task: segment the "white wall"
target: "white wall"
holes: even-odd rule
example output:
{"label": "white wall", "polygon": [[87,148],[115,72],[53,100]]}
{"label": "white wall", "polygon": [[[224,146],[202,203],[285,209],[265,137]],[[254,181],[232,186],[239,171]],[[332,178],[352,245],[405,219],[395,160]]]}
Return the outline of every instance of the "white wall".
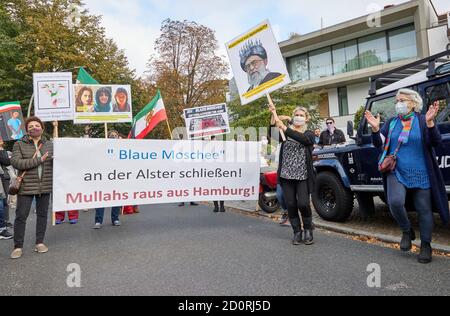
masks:
{"label": "white wall", "polygon": [[370,85],[369,83],[361,83],[363,84],[351,85],[347,87],[349,103],[349,114],[354,115],[358,110],[361,106],[365,106],[366,104],[366,99],[368,96]]}
{"label": "white wall", "polygon": [[339,116],[339,107],[338,92],[337,88],[333,88],[335,89],[330,89],[328,90],[329,106],[329,112],[331,117],[335,117]]}
{"label": "white wall", "polygon": [[[335,119],[337,128],[342,129],[346,134],[347,122],[354,119],[354,115],[361,106],[365,106],[368,93],[370,85],[369,83],[364,83],[360,84],[351,85],[347,86],[347,90],[349,106],[349,115],[340,117],[339,114],[338,88],[329,89],[328,92],[329,104],[330,116]],[[325,125],[322,127],[325,128]]]}
{"label": "white wall", "polygon": [[447,30],[448,28],[446,24],[442,26],[429,29],[428,28],[429,45],[430,55],[434,55],[442,52],[445,51],[447,46],[449,42],[449,39],[447,35]]}
{"label": "white wall", "polygon": [[[354,115],[361,106],[365,106],[368,93],[370,87],[369,83],[364,83],[360,84],[351,85],[347,86],[347,89],[349,112],[350,115]],[[328,91],[330,114],[333,117],[339,117],[339,111],[338,88],[330,89]]]}

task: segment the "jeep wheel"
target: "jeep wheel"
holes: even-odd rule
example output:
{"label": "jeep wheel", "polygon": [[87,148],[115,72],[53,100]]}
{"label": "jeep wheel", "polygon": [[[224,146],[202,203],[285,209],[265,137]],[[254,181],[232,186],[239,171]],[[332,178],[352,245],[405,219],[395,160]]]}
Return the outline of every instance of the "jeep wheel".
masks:
{"label": "jeep wheel", "polygon": [[354,197],[353,193],[345,188],[339,178],[333,172],[320,172],[317,177],[314,194],[313,195],[313,203],[316,210],[320,217],[327,221],[340,222],[346,221],[350,216],[353,210],[354,204]]}

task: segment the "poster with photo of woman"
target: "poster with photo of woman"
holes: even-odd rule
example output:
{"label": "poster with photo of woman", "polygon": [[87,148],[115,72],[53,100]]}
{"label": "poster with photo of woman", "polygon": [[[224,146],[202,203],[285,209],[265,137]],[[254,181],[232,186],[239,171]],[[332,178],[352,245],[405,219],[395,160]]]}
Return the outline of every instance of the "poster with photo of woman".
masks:
{"label": "poster with photo of woman", "polygon": [[132,111],[131,88],[129,85],[90,85],[79,84],[74,85],[75,107],[75,115],[74,124],[111,123],[132,123]]}

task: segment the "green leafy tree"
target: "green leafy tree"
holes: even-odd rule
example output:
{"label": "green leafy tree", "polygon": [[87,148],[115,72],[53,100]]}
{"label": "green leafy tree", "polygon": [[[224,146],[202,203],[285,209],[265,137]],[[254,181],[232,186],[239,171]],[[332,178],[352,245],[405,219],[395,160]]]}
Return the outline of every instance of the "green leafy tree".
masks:
{"label": "green leafy tree", "polygon": [[170,123],[173,128],[185,125],[182,116],[184,108],[215,104],[224,102],[228,83],[225,79],[229,68],[223,57],[217,54],[218,44],[214,31],[207,27],[191,21],[174,21],[169,19],[162,22],[161,35],[156,41],[155,46],[157,55],[152,57],[149,62],[149,78],[161,91],[166,107]]}
{"label": "green leafy tree", "polygon": [[[32,81],[32,73],[37,72],[47,72],[68,70],[74,73],[74,81],[79,67],[82,66],[98,81],[103,84],[130,84],[132,88],[133,111],[137,112],[150,101],[152,91],[136,77],[134,71],[129,68],[128,61],[123,51],[118,48],[114,41],[106,37],[104,29],[101,25],[101,17],[90,14],[80,0],[0,0],[0,35],[7,40],[2,40],[0,45],[9,45],[11,49],[9,59],[1,49],[0,56],[7,61],[4,69],[8,72],[0,75],[7,77],[8,94],[0,95],[2,99],[11,99],[21,101],[23,110],[27,112],[30,99],[33,92]],[[84,126],[75,125],[71,122],[60,122],[60,136],[80,136],[84,134]],[[93,125],[91,130],[92,136],[97,137],[103,136],[103,125]],[[110,128],[119,130],[123,134],[128,134],[131,124],[118,124]],[[51,123],[46,130],[52,130]]]}
{"label": "green leafy tree", "polygon": [[364,117],[365,111],[365,107],[363,106],[361,106],[357,111],[355,114],[354,121],[355,130],[356,132],[359,128],[363,117]]}

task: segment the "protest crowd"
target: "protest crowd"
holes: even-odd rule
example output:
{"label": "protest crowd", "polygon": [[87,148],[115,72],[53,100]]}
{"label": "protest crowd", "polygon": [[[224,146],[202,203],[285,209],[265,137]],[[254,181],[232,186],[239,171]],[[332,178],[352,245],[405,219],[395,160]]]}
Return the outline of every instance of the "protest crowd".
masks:
{"label": "protest crowd", "polygon": [[[78,171],[79,165],[69,166],[61,172],[56,171],[57,163],[67,163],[65,156],[84,148],[84,156],[97,154],[98,160],[93,162],[107,167],[115,152],[109,145],[116,143],[138,146],[137,140],[143,140],[159,123],[166,122],[172,135],[160,90],[151,102],[133,117],[130,85],[100,85],[92,79],[72,85],[72,73],[45,73],[34,75],[35,90],[46,91],[48,98],[36,99],[35,116],[29,116],[21,125],[17,107],[13,108],[11,118],[13,148],[10,154],[0,145],[0,172],[2,183],[0,190],[0,239],[13,240],[11,260],[23,257],[27,221],[31,215],[36,217],[35,252],[42,255],[49,251],[45,238],[48,224],[50,204],[53,199],[54,224],[64,224],[67,214],[70,225],[77,224],[83,207],[71,209],[69,204],[89,205],[88,201],[79,201],[67,193],[60,186],[66,176],[73,183],[73,173]],[[293,232],[292,245],[314,245],[314,226],[311,199],[315,186],[316,174],[313,157],[314,148],[347,142],[344,133],[337,128],[333,118],[326,119],[326,130],[311,130],[311,116],[307,107],[297,106],[290,117],[279,115],[276,105],[270,97],[271,93],[290,83],[289,75],[269,24],[265,23],[249,33],[241,36],[227,44],[232,67],[235,74],[243,107],[261,97],[268,97],[269,107],[266,111],[271,121],[266,123],[279,130],[280,147],[278,152],[277,193],[281,206],[286,212],[282,222],[291,226]],[[178,143],[186,144],[195,140],[207,140],[215,146],[224,146],[223,150],[213,153],[196,150],[176,153],[167,149],[175,140],[148,143],[155,146],[155,152],[121,151],[119,160],[131,166],[146,160],[162,160],[161,169],[141,173],[145,176],[132,179],[125,173],[112,173],[120,181],[124,181],[123,189],[134,182],[144,183],[131,194],[116,193],[125,197],[122,205],[94,203],[93,229],[100,230],[104,225],[105,207],[111,207],[111,225],[121,227],[120,214],[134,214],[139,212],[134,203],[140,198],[149,200],[148,192],[157,192],[156,197],[162,202],[196,205],[202,199],[214,203],[213,213],[225,213],[225,200],[250,200],[258,195],[260,169],[259,160],[233,165],[218,162],[209,169],[208,162],[222,159],[228,148],[250,142],[238,137],[238,142],[218,142],[215,136],[228,134],[230,130],[226,104],[185,111],[188,139]],[[417,234],[412,228],[406,210],[407,196],[411,197],[420,215],[420,236],[422,243],[418,260],[422,263],[432,262],[433,205],[448,217],[449,207],[445,186],[434,148],[440,144],[442,137],[434,122],[440,109],[438,104],[431,104],[426,114],[421,114],[425,103],[419,94],[413,90],[403,89],[398,92],[392,108],[396,115],[382,126],[379,114],[366,112],[365,117],[373,131],[372,138],[375,147],[384,149],[379,166],[383,176],[384,188],[390,210],[402,233],[401,251],[410,251]],[[113,130],[105,131],[106,139],[83,139],[59,140],[56,133],[52,139],[46,138],[45,123],[59,120],[73,120],[76,124],[115,123],[133,123],[128,137]],[[73,101],[59,96],[61,86],[73,91],[76,101],[72,108],[64,106]],[[259,156],[257,143],[244,152],[249,157]],[[10,219],[11,196],[16,199],[14,225]],[[170,181],[181,186],[180,190],[167,190],[162,185]],[[90,185],[96,185],[92,179],[103,175],[93,173],[83,180]],[[87,77],[86,71],[81,67],[78,78]],[[202,163],[202,168],[192,167],[189,163]],[[269,67],[269,58],[280,55],[279,60],[272,60]],[[165,170],[172,163],[175,167],[172,172]],[[202,183],[206,178],[211,178],[210,182]],[[238,187],[226,186],[237,183]]]}

